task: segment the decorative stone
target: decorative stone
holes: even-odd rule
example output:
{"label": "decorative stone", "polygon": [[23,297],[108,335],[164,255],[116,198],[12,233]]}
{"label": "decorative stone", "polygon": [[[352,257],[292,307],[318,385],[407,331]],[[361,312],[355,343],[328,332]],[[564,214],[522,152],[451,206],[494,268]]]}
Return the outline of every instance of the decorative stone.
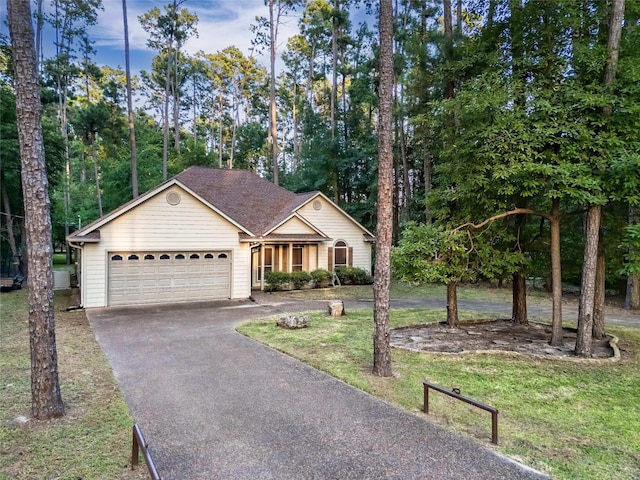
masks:
{"label": "decorative stone", "polygon": [[308,327],[308,319],[307,315],[297,316],[289,314],[287,316],[281,317],[276,321],[276,325],[283,328],[292,329],[297,329],[304,328]]}
{"label": "decorative stone", "polygon": [[342,316],[345,314],[344,309],[344,305],[343,301],[334,301],[330,302],[328,306],[329,314],[333,317],[337,317]]}

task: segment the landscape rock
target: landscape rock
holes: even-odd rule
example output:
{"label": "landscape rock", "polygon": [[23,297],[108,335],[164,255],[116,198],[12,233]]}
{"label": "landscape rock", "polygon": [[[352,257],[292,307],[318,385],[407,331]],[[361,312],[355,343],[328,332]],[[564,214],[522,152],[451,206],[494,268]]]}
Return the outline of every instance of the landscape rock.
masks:
{"label": "landscape rock", "polygon": [[17,416],[13,421],[14,424],[18,425],[27,423],[30,420],[25,416]]}
{"label": "landscape rock", "polygon": [[288,314],[288,315],[281,317],[276,321],[276,325],[280,327],[290,329],[297,329],[304,328],[308,327],[308,316],[304,315],[299,316]]}

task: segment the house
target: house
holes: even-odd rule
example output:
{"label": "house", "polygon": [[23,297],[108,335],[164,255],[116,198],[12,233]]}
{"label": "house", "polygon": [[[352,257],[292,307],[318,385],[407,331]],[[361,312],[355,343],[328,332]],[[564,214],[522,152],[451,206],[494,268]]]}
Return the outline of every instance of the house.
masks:
{"label": "house", "polygon": [[325,269],[332,271],[336,266],[355,266],[371,272],[372,234],[320,192],[292,193],[248,171],[190,167],[175,177],[68,236],[67,242],[79,251],[81,303],[83,307],[94,307],[153,304],[249,298],[253,289],[264,289],[265,272]]}

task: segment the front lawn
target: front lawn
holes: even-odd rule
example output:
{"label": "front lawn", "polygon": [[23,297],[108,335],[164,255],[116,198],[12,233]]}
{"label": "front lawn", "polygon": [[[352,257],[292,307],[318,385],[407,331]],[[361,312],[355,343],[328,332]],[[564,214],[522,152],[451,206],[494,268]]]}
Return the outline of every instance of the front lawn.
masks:
{"label": "front lawn", "polygon": [[[394,378],[378,378],[371,375],[373,318],[371,311],[354,311],[341,318],[332,318],[320,313],[309,314],[310,327],[302,330],[286,330],[276,327],[274,318],[242,324],[239,331],[303,361],[338,378],[427,419],[459,432],[491,447],[491,421],[488,413],[438,393],[430,394],[430,416],[423,415],[423,383],[425,379],[448,388],[460,388],[461,393],[499,409],[500,452],[560,479],[640,479],[640,330],[608,327],[608,332],[619,337],[623,360],[618,363],[591,363],[521,357],[482,355],[453,356],[392,350]],[[392,310],[391,323],[395,327],[442,320],[442,311],[416,309]],[[487,315],[462,312],[461,318],[479,318]]]}
{"label": "front lawn", "polygon": [[109,365],[90,329],[84,311],[63,311],[71,302],[69,291],[56,292],[56,330],[61,390],[66,409],[65,417],[48,421],[36,421],[29,418],[31,410],[29,338],[27,304],[27,288],[23,290],[0,294],[0,479],[26,480],[39,479],[136,479],[149,478],[144,463],[134,472],[130,472],[131,438],[132,420]]}

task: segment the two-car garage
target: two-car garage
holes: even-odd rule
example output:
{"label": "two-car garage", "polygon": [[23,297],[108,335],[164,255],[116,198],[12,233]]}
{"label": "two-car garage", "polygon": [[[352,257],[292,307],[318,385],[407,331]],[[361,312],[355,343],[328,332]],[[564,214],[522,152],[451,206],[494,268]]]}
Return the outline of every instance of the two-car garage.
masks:
{"label": "two-car garage", "polygon": [[108,306],[116,306],[220,300],[230,298],[231,254],[227,251],[194,251],[162,252],[108,252]]}

